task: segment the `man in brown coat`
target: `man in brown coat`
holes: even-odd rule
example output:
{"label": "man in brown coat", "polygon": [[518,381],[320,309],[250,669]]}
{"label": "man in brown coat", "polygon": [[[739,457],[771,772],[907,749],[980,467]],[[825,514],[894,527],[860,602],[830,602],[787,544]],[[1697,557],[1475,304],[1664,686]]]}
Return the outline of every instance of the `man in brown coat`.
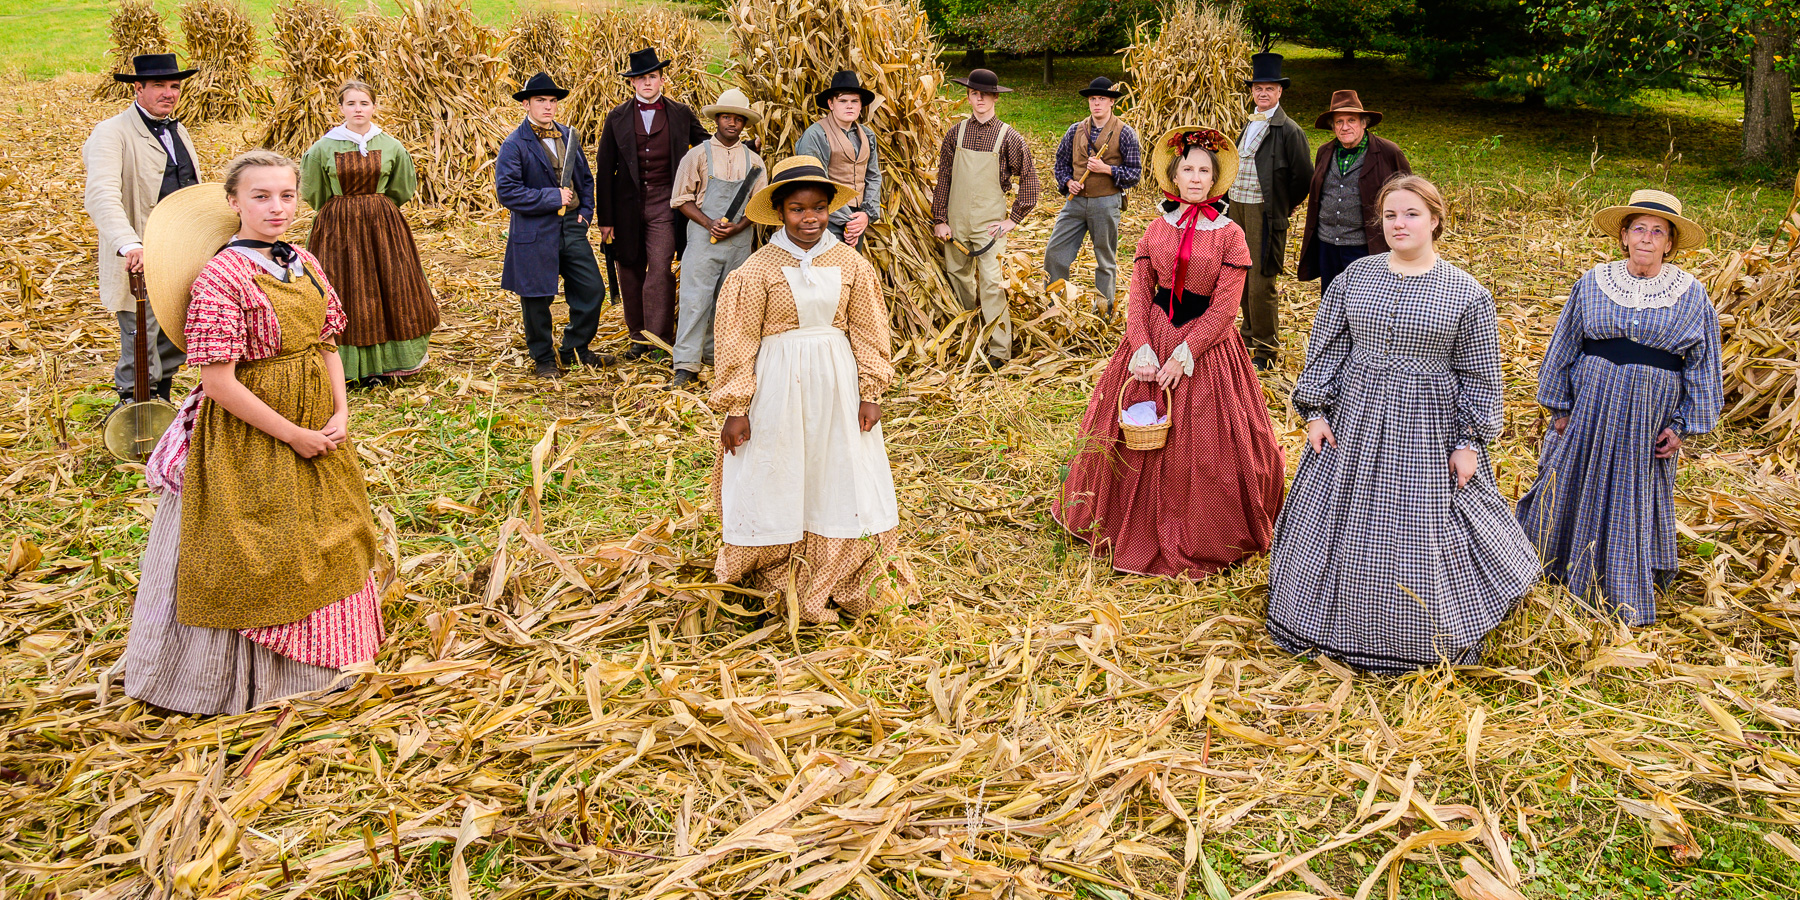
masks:
{"label": "man in brown coat", "polygon": [[647,48],[630,54],[631,67],[622,74],[630,83],[635,95],[608,113],[598,149],[595,175],[599,190],[597,221],[602,241],[610,245],[632,345],[623,356],[632,360],[654,349],[644,336],[650,334],[671,347],[675,339],[676,286],[671,265],[685,242],[685,229],[670,204],[677,167],[689,150],[711,137],[690,107],[661,96],[667,80],[661,70],[671,62],[658,59],[655,49]]}
{"label": "man in brown coat", "polygon": [[169,399],[173,374],[185,361],[185,354],[161,331],[152,312],[147,316],[147,344],[155,358],[139,361],[135,353],[135,303],[129,291],[128,272],[142,272],[141,230],[154,206],[169,193],[198,183],[197,153],[185,127],[171,116],[180,95],[182,81],[198,71],[179,68],[174,54],[151,54],[134,57],[134,72],[115,74],[114,79],[133,85],[134,103],[124,111],[97,124],[82,149],[86,172],[85,207],[96,228],[99,240],[99,284],[102,301],[118,322],[122,349],[113,377],[121,402],[150,399],[134,397],[137,365],[149,366],[148,381],[155,396]]}
{"label": "man in brown coat", "polygon": [[1321,147],[1317,152],[1308,201],[1307,219],[1298,268],[1299,281],[1320,279],[1322,294],[1345,268],[1364,256],[1388,251],[1378,214],[1373,205],[1382,185],[1396,173],[1412,173],[1406,157],[1395,143],[1368,133],[1382,118],[1382,113],[1364,109],[1355,90],[1335,91],[1329,109],[1315,120],[1315,128],[1333,131],[1337,138]]}

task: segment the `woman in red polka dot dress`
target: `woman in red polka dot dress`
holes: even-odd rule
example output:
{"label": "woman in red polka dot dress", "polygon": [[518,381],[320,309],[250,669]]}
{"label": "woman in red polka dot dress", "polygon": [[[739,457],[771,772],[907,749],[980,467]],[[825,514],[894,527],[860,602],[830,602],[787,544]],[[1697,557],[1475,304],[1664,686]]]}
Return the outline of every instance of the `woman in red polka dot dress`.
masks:
{"label": "woman in red polka dot dress", "polygon": [[[1058,521],[1122,573],[1193,578],[1223,570],[1268,549],[1283,494],[1284,459],[1274,438],[1264,397],[1235,324],[1250,259],[1242,228],[1222,214],[1222,194],[1235,181],[1239,158],[1230,140],[1215,130],[1188,126],[1169,131],[1155,146],[1151,169],[1167,198],[1164,215],[1152,223],[1137,245],[1130,285],[1125,338],[1097,383],[1081,427],[1080,449],[1052,511]],[[1160,398],[1165,386],[1170,394],[1166,446],[1153,450],[1128,450],[1121,440],[1120,407]]]}

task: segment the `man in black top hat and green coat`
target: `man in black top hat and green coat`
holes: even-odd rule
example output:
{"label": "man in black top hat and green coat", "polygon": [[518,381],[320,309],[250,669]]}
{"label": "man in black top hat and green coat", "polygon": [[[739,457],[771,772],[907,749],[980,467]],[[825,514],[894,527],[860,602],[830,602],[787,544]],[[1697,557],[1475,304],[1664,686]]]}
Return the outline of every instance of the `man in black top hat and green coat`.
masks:
{"label": "man in black top hat and green coat", "polygon": [[824,162],[831,180],[862,189],[858,200],[831,213],[827,227],[834,235],[854,249],[860,249],[860,238],[870,224],[881,218],[882,169],[873,131],[861,121],[873,110],[875,94],[861,85],[856,72],[842,71],[835,74],[828,88],[816,95],[815,102],[826,113],[801,135],[795,146],[794,156],[810,156]]}
{"label": "man in black top hat and green coat", "polygon": [[1304,130],[1281,109],[1280,98],[1291,80],[1281,75],[1282,55],[1262,52],[1252,57],[1253,74],[1246,84],[1256,107],[1238,142],[1240,165],[1237,179],[1228,191],[1230,215],[1244,230],[1252,263],[1245,285],[1240,332],[1258,370],[1272,369],[1279,350],[1279,302],[1274,280],[1282,271],[1291,214],[1306,199],[1312,173],[1309,145]]}
{"label": "man in black top hat and green coat", "polygon": [[114,74],[114,79],[133,85],[134,101],[129,108],[97,124],[82,149],[86,171],[85,206],[99,236],[99,285],[101,298],[118,322],[122,349],[113,377],[121,402],[150,400],[134,396],[137,365],[149,366],[148,379],[153,395],[168,400],[175,371],[185,362],[185,355],[159,327],[153,312],[147,314],[147,343],[153,358],[138,361],[135,351],[135,302],[130,292],[129,273],[142,271],[143,250],[140,235],[152,209],[164,196],[198,183],[197,153],[185,126],[171,117],[181,92],[181,82],[199,70],[179,68],[174,54],[147,54],[134,57],[134,72]]}
{"label": "man in black top hat and green coat", "polygon": [[676,169],[688,151],[711,137],[692,108],[662,95],[668,79],[662,71],[672,61],[659,59],[653,47],[631,53],[630,68],[623,73],[635,95],[608,113],[597,153],[596,178],[601,190],[597,212],[602,242],[611,242],[624,314],[632,343],[624,357],[632,359],[654,350],[646,334],[671,347],[675,341],[677,291],[671,265],[685,243],[686,231],[682,217],[671,205]]}
{"label": "man in black top hat and green coat", "polygon": [[1057,190],[1069,198],[1056,218],[1045,252],[1045,272],[1052,283],[1066,279],[1085,237],[1091,236],[1095,254],[1095,287],[1099,297],[1096,307],[1109,315],[1114,301],[1119,224],[1125,207],[1125,191],[1137,184],[1142,177],[1141,146],[1136,131],[1113,115],[1113,104],[1122,93],[1111,80],[1101,75],[1078,93],[1086,99],[1091,115],[1068,128],[1055,154],[1053,168]]}

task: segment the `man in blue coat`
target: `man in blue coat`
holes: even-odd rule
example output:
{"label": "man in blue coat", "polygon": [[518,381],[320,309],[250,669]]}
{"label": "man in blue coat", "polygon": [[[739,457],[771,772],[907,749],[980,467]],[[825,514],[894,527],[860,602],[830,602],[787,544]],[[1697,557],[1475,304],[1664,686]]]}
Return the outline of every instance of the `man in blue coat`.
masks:
{"label": "man in blue coat", "polygon": [[[496,192],[500,203],[511,212],[501,287],[520,296],[527,346],[538,378],[560,378],[563,365],[605,366],[615,362],[614,356],[594,352],[587,347],[595,336],[605,293],[605,284],[586,232],[594,220],[594,180],[575,130],[555,122],[558,104],[569,92],[556,86],[548,74],[539,72],[513,97],[523,105],[527,119],[502,143],[495,165]],[[554,342],[552,306],[561,274],[570,317],[558,351]]]}

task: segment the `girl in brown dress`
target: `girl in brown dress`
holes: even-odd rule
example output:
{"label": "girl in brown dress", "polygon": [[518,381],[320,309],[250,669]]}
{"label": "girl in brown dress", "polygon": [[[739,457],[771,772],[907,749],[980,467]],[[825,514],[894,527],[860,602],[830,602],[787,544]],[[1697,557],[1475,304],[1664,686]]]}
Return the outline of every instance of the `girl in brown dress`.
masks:
{"label": "girl in brown dress", "polygon": [[341,294],[348,324],[339,349],[347,380],[358,383],[408,375],[421,370],[427,361],[429,335],[439,322],[438,307],[422,270],[412,234],[398,208],[417,192],[416,168],[404,147],[372,121],[376,108],[372,87],[352,80],[338,89],[344,121],[315,143],[303,157],[301,183],[303,199],[318,212],[307,244]]}
{"label": "girl in brown dress", "polygon": [[224,186],[205,183],[170,195],[153,213],[144,234],[151,300],[167,326],[175,327],[201,379],[146,464],[148,481],[159,494],[124,656],[126,694],[165,709],[196,714],[236,714],[286,696],[329,688],[344,667],[374,658],[382,638],[372,516],[348,426],[346,389],[334,340],[345,326],[341,306],[315,257],[280,240],[298,205],[298,166],[271,151],[252,151],[231,162]]}

